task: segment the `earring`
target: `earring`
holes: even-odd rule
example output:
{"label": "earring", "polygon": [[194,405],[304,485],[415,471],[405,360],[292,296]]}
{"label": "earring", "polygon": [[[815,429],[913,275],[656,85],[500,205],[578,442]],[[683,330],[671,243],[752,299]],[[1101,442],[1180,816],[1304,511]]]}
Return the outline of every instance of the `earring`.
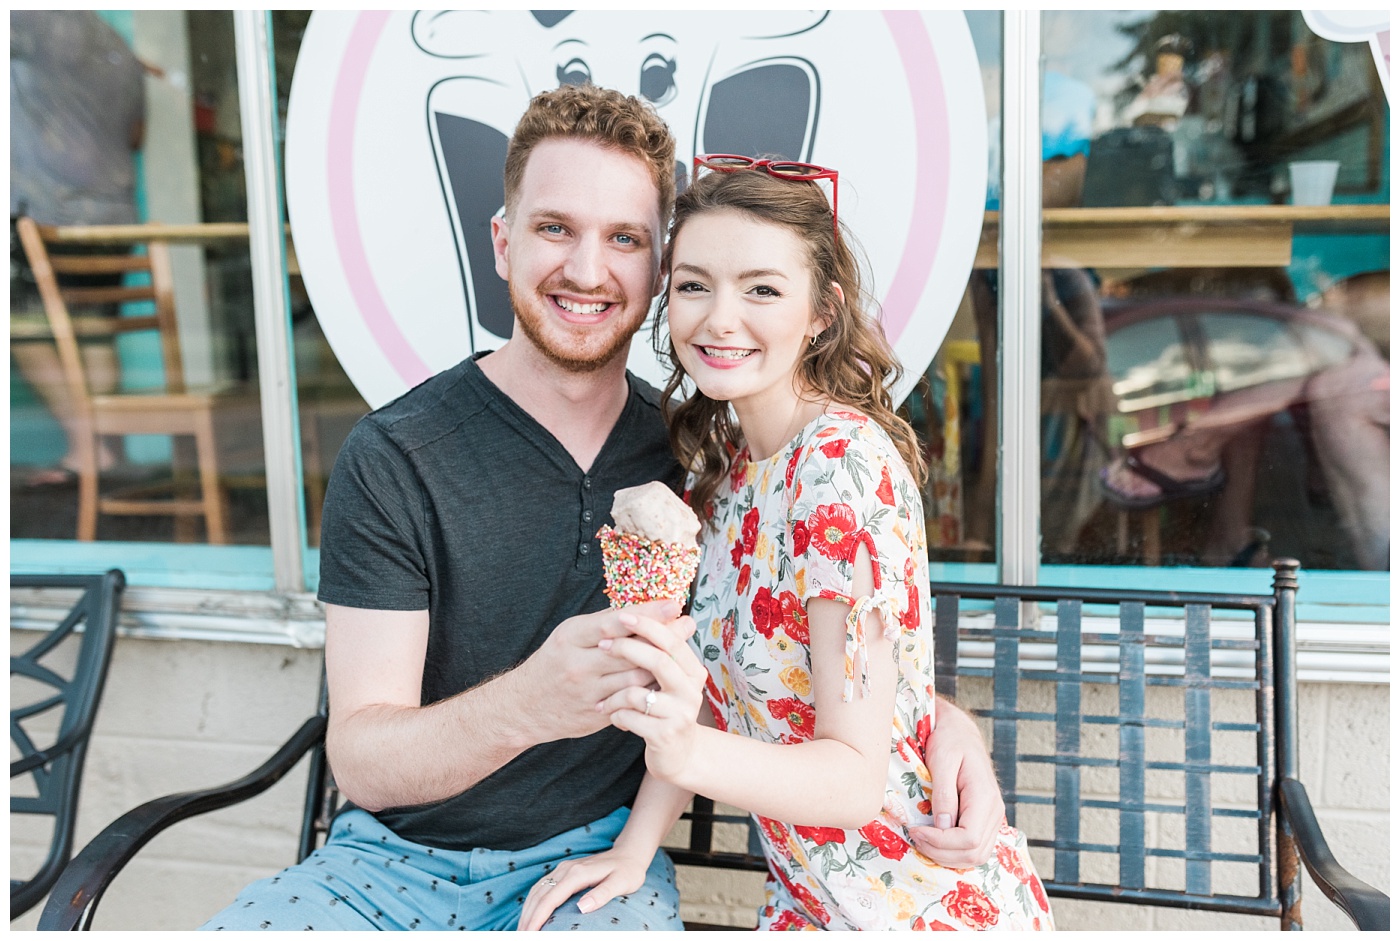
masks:
{"label": "earring", "polygon": [[810,337],[809,346],[814,347],[817,340],[818,335],[814,335]]}

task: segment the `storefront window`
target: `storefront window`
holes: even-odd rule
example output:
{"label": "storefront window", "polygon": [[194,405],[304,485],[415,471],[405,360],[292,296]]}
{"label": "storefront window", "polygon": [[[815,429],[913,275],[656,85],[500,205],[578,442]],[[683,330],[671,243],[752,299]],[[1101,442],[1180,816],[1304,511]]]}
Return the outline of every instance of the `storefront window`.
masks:
{"label": "storefront window", "polygon": [[228,12],[178,11],[21,11],[11,12],[11,298],[11,539],[267,546],[269,531],[252,304],[232,19]]}
{"label": "storefront window", "polygon": [[[901,408],[901,414],[912,423],[924,446],[930,474],[923,495],[930,560],[936,563],[992,563],[996,561],[996,515],[998,488],[997,259],[994,241],[978,253],[967,285],[939,352]],[[976,51],[988,126],[987,210],[996,210],[1001,171],[999,140],[1001,104],[1001,15],[993,11],[966,11],[965,16]]]}
{"label": "storefront window", "polygon": [[1389,107],[1367,36],[1350,43],[1323,39],[1297,11],[1094,11],[1043,13],[1043,76],[1042,551],[1043,562],[1147,565],[1262,566],[1278,556],[1295,556],[1309,569],[1389,570]]}

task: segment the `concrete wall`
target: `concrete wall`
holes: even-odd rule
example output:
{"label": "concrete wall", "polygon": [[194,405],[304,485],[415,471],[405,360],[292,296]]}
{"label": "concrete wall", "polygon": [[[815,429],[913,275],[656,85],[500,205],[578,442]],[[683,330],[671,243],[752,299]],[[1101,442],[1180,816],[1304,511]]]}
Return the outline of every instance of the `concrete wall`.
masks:
{"label": "concrete wall", "polygon": [[[126,639],[119,640],[87,765],[77,835],[80,847],[120,813],[154,796],[231,781],[264,760],[313,710],[319,677],[320,651],[260,645]],[[178,929],[194,927],[231,900],[244,884],[272,873],[293,860],[305,774],[295,774],[248,804],[182,823],[148,846],[110,888],[95,925],[101,929]],[[1304,684],[1301,689],[1303,778],[1338,859],[1360,877],[1389,891],[1390,687],[1352,684]],[[1061,929],[1249,929],[1273,927],[1267,919],[1056,899],[1051,902]],[[763,892],[760,874],[681,870],[684,916],[750,927]],[[14,875],[33,870],[47,837],[24,818],[11,818],[11,868]],[[1309,883],[1305,889],[1304,915],[1309,928],[1348,928],[1350,923]],[[1222,781],[1212,789],[1217,803],[1246,804],[1249,794]],[[1148,871],[1169,882],[1178,876],[1167,861]],[[12,649],[32,642],[34,634],[12,630]],[[1153,820],[1152,829],[1167,834],[1180,818]],[[1216,754],[1229,755],[1229,733],[1217,733]],[[1170,698],[1157,698],[1152,707],[1168,716],[1175,707]],[[11,926],[31,929],[37,921],[37,908]],[[1166,736],[1151,747],[1167,755],[1177,746]],[[1226,719],[1238,705],[1221,702],[1215,719]],[[1086,747],[1109,747],[1108,738],[1086,736]],[[744,845],[741,827],[727,836],[737,850]],[[1054,871],[1049,858],[1036,858],[1043,875]],[[1223,848],[1229,830],[1217,827],[1216,848]],[[1086,775],[1085,791],[1105,784]],[[974,701],[983,693],[970,688],[967,698]],[[1239,878],[1222,872],[1224,883]]]}

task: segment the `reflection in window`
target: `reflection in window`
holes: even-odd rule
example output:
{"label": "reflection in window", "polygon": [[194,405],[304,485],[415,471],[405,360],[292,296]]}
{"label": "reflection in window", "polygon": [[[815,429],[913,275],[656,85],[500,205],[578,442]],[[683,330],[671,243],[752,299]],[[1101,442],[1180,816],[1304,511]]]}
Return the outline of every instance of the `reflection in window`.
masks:
{"label": "reflection in window", "polygon": [[1207,358],[1213,374],[1215,390],[1223,393],[1269,382],[1305,376],[1311,371],[1311,364],[1302,347],[1283,321],[1267,317],[1238,314],[1205,313],[1199,316],[1198,321],[1207,345]]}
{"label": "reflection in window", "polygon": [[1119,410],[1126,412],[1172,403],[1193,397],[1193,370],[1176,319],[1170,315],[1127,325],[1109,333],[1106,346],[1108,368],[1113,380],[1113,391],[1119,400]]}
{"label": "reflection in window", "polygon": [[[203,223],[246,221],[232,16],[226,11],[143,10],[139,11],[22,11],[11,18],[11,482],[11,538],[267,544],[269,539],[247,239],[236,231],[211,233]],[[22,246],[16,217],[30,217],[39,226]],[[74,346],[54,340],[70,316],[78,338]],[[135,233],[114,232],[110,226],[140,224]],[[169,240],[167,225],[181,225],[179,239]]]}
{"label": "reflection in window", "polygon": [[[1067,394],[1066,373],[1080,374],[1094,343],[1093,318],[1077,315],[1061,288],[1068,280],[1060,267],[1046,280],[1042,385],[1042,560],[1143,565],[1260,566],[1279,556],[1294,556],[1313,569],[1387,569],[1389,564],[1389,177],[1384,155],[1391,113],[1368,44],[1328,42],[1313,34],[1298,11],[1117,11],[1044,12],[1043,134],[1046,259],[1076,268],[1101,302],[1108,395]],[[1081,328],[1074,344],[1055,337],[1070,324]]]}

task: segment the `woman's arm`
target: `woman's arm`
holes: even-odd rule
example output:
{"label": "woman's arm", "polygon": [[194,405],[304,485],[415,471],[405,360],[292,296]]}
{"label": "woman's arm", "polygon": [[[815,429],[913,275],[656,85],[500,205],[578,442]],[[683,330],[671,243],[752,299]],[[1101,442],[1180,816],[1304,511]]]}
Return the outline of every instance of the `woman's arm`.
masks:
{"label": "woman's arm", "polygon": [[613,898],[635,892],[644,884],[647,871],[661,843],[693,795],[648,773],[644,778],[627,822],[612,849],[595,855],[563,862],[548,877],[533,886],[524,904],[518,930],[538,931],[557,908],[582,889],[593,886],[577,903],[580,911],[585,914],[596,910]]}
{"label": "woman's arm", "polygon": [[[851,702],[842,701],[846,674],[845,634],[850,605],[816,598],[807,606],[815,714],[796,698],[779,696],[775,677],[766,677],[769,699],[762,707],[787,717],[795,736],[811,735],[811,740],[793,744],[772,744],[697,726],[686,697],[692,689],[696,701],[705,671],[688,648],[677,653],[675,661],[641,639],[619,638],[610,642],[612,653],[654,673],[661,687],[649,712],[645,705],[646,689],[633,687],[605,700],[603,710],[611,712],[613,724],[647,739],[647,765],[652,774],[685,789],[788,824],[856,829],[874,819],[882,808],[889,760],[896,678],[893,642],[884,638],[884,624],[878,612],[868,614],[865,629],[871,692],[862,696],[859,682]],[[853,595],[859,598],[873,593],[871,558],[863,544],[856,553]]]}

